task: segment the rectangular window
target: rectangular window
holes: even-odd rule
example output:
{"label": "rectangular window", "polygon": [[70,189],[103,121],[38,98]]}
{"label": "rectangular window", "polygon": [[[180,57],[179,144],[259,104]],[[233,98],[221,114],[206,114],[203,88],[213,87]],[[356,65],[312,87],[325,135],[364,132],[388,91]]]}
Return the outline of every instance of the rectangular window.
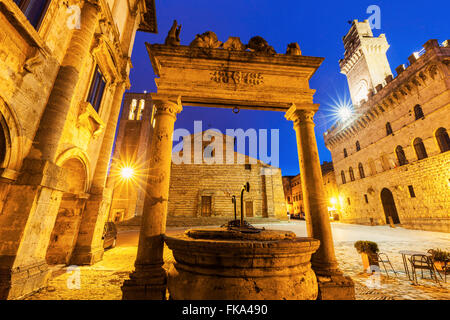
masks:
{"label": "rectangular window", "polygon": [[408,185],[409,193],[411,198],[415,198],[416,197],[414,189],[412,185],[410,185],[409,187]]}
{"label": "rectangular window", "polygon": [[14,1],[27,18],[33,27],[37,30],[39,29],[41,23],[50,2],[50,0],[14,0]]}
{"label": "rectangular window", "polygon": [[245,170],[251,170],[251,164],[245,164]]}
{"label": "rectangular window", "polygon": [[369,203],[367,194],[364,195],[365,201],[367,203]]}
{"label": "rectangular window", "polygon": [[98,64],[95,69],[94,76],[92,80],[91,85],[88,96],[87,101],[91,103],[92,107],[98,112],[100,107],[104,91],[106,85],[106,81],[103,76],[98,66]]}

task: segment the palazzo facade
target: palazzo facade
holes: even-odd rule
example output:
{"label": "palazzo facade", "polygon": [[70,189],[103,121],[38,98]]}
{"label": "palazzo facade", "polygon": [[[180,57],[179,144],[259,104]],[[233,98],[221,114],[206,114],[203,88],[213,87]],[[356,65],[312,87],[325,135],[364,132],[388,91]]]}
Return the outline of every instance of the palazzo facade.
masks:
{"label": "palazzo facade", "polygon": [[1,0],[0,5],[0,123],[0,299],[10,299],[22,297],[46,285],[49,274],[48,264],[92,264],[102,259],[103,253],[102,235],[112,191],[104,186],[123,93],[129,86],[130,59],[136,30],[156,33],[155,9],[153,0],[87,0],[83,1],[41,0],[32,1],[16,0]]}
{"label": "palazzo facade", "polygon": [[385,36],[373,37],[368,21],[359,22],[355,19],[348,34],[344,37],[345,57],[340,62],[341,72],[347,76],[354,108],[354,115],[345,120],[340,120],[324,134],[325,142],[332,155],[339,192],[343,222],[366,224],[398,224],[406,228],[450,232],[450,141],[448,131],[450,127],[450,41],[444,41],[441,45],[436,39],[427,41],[420,52],[413,53],[408,59],[409,63],[396,68],[396,78],[392,74],[385,54],[389,46]]}

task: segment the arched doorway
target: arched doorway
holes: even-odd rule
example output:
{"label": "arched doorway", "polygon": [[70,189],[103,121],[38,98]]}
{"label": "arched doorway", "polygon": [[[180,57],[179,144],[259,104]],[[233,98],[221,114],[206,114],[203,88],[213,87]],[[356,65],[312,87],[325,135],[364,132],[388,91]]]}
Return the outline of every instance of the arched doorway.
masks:
{"label": "arched doorway", "polygon": [[381,191],[381,199],[386,219],[386,223],[389,223],[389,216],[392,217],[392,220],[394,224],[400,224],[400,221],[396,207],[392,192],[389,189],[385,188]]}
{"label": "arched doorway", "polygon": [[50,238],[50,242],[47,250],[46,259],[48,264],[68,264],[75,246],[81,221],[81,217],[85,204],[86,199],[83,196],[85,192],[87,176],[85,166],[78,158],[71,158],[63,163],[62,168],[66,169],[66,191],[63,195],[53,230]]}

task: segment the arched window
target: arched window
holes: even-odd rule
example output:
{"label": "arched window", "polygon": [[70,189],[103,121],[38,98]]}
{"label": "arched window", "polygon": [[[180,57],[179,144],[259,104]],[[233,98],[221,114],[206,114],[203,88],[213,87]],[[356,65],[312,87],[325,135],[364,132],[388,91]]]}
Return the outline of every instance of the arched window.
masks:
{"label": "arched window", "polygon": [[344,147],[343,153],[344,151],[344,158],[348,157],[348,154],[346,149]]}
{"label": "arched window", "polygon": [[146,100],[143,99],[139,100],[139,106],[137,112],[136,120],[142,120],[144,108],[145,106],[145,101]]}
{"label": "arched window", "polygon": [[352,167],[350,167],[349,170],[350,179],[351,181],[355,181],[354,172]]}
{"label": "arched window", "polygon": [[402,147],[403,146],[397,146],[395,150],[399,166],[402,166],[407,164],[408,162],[406,158],[406,156]]}
{"label": "arched window", "polygon": [[137,101],[136,99],[132,99],[132,101],[130,105],[128,120],[135,120],[135,114],[137,106]]}
{"label": "arched window", "polygon": [[428,157],[427,154],[424,144],[421,138],[416,138],[413,143],[414,147],[418,160],[420,160]]}
{"label": "arched window", "polygon": [[441,152],[445,152],[450,150],[450,139],[446,129],[442,127],[436,131],[436,132],[435,136],[439,146]]}
{"label": "arched window", "polygon": [[346,182],[345,172],[342,170],[341,173],[342,184],[345,184]]}
{"label": "arched window", "polygon": [[365,174],[363,164],[361,163],[360,162],[358,166],[360,177],[361,179],[365,178]]}
{"label": "arched window", "polygon": [[424,114],[421,106],[420,105],[416,105],[414,108],[415,119],[417,120],[419,119],[424,118]]}
{"label": "arched window", "polygon": [[386,125],[386,135],[389,135],[393,133],[392,128],[390,122],[387,122]]}
{"label": "arched window", "polygon": [[360,151],[361,149],[359,141],[356,141],[356,151]]}

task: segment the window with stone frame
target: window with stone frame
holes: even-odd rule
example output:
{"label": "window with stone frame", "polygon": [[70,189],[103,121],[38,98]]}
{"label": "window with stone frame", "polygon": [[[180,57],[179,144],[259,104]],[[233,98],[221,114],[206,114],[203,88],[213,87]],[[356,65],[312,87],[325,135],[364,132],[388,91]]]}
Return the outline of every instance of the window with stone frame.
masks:
{"label": "window with stone frame", "polygon": [[420,105],[416,105],[414,108],[415,120],[423,119],[424,118],[424,114],[421,106]]}
{"label": "window with stone frame", "polygon": [[365,174],[363,164],[361,163],[359,163],[358,167],[361,180],[362,179],[366,178],[365,177]]}
{"label": "window with stone frame", "polygon": [[87,101],[91,103],[92,107],[98,112],[100,107],[103,96],[104,90],[106,86],[106,81],[98,65],[96,65],[93,78],[92,79]]}
{"label": "window with stone frame", "polygon": [[405,153],[402,146],[397,146],[395,150],[399,166],[402,166],[408,164]]}
{"label": "window with stone frame", "polygon": [[350,179],[351,181],[355,181],[355,179],[354,172],[352,167],[349,168],[349,173]]}
{"label": "window with stone frame", "polygon": [[356,151],[360,151],[361,150],[360,143],[359,141],[356,141]]}
{"label": "window with stone frame", "polygon": [[390,135],[394,133],[393,132],[390,122],[387,122],[386,125],[386,135]]}
{"label": "window with stone frame", "polygon": [[346,182],[345,172],[342,170],[341,172],[341,176],[342,184],[345,184]]}
{"label": "window with stone frame", "polygon": [[413,143],[414,147],[418,160],[424,159],[428,157],[424,144],[421,138],[416,138]]}
{"label": "window with stone frame", "polygon": [[441,152],[442,153],[450,150],[450,139],[447,130],[444,128],[442,127],[438,129],[435,134],[436,139]]}
{"label": "window with stone frame", "polygon": [[49,5],[50,0],[14,0],[14,1],[27,18],[31,25],[37,30],[38,30],[41,24]]}
{"label": "window with stone frame", "polygon": [[348,157],[348,154],[346,149],[344,148],[343,152],[344,154],[344,158]]}

